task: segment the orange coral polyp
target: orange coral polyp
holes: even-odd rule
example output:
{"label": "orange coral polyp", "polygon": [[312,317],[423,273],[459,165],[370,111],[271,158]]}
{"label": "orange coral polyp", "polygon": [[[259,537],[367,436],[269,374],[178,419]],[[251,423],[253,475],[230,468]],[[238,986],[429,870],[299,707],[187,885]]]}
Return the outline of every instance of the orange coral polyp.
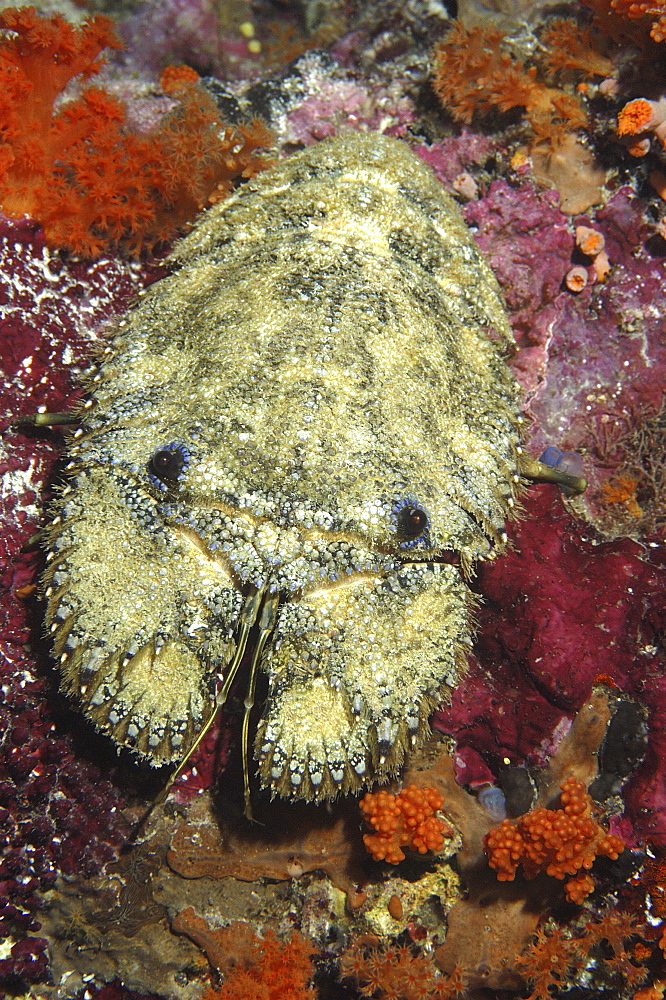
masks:
{"label": "orange coral polyp", "polygon": [[631,101],[618,113],[617,130],[618,136],[635,135],[650,129],[653,123],[653,107],[651,102],[643,97]]}
{"label": "orange coral polyp", "polygon": [[[561,785],[561,808],[556,810],[539,807],[525,814],[516,821],[505,819],[484,837],[484,845],[490,867],[496,870],[498,880],[513,881],[520,863],[526,878],[532,878],[542,872],[559,879],[579,873],[583,869],[590,869],[597,856],[603,855],[615,860],[624,848],[622,839],[609,833],[594,820],[591,814],[592,800],[583,785],[570,776]],[[579,877],[567,890],[567,897],[574,901],[584,898],[594,886],[593,881]]]}
{"label": "orange coral polyp", "polygon": [[595,886],[594,880],[588,875],[580,875],[565,882],[565,896],[568,901],[580,905],[589,894],[594,890]]}
{"label": "orange coral polyp", "polygon": [[564,282],[567,288],[572,292],[576,294],[581,292],[587,285],[588,281],[588,273],[586,268],[579,265],[575,265],[569,269],[565,277]]}
{"label": "orange coral polyp", "polygon": [[434,788],[419,788],[411,784],[396,795],[385,790],[366,794],[359,804],[367,822],[376,833],[363,835],[364,845],[374,859],[396,864],[403,860],[405,856],[402,847],[408,846],[422,853],[441,850],[446,836],[453,832],[443,819],[435,815],[442,808],[444,801],[442,795]]}
{"label": "orange coral polyp", "polygon": [[159,82],[162,89],[166,94],[172,94],[176,93],[183,88],[199,82],[200,78],[199,74],[191,67],[183,64],[184,65],[170,65],[166,67],[160,76]]}
{"label": "orange coral polyp", "polygon": [[605,247],[605,239],[602,233],[587,226],[577,226],[575,230],[575,238],[576,246],[587,256],[594,257],[600,253]]}
{"label": "orange coral polyp", "polygon": [[642,516],[642,510],[637,501],[637,490],[639,483],[638,478],[626,475],[620,475],[615,479],[602,484],[602,500],[608,504],[622,504],[631,516],[638,518]]}

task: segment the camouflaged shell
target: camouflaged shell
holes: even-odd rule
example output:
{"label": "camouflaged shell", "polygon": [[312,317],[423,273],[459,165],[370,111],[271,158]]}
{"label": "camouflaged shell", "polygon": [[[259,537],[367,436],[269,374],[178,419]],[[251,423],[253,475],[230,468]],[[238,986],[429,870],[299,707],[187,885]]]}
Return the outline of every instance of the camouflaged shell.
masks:
{"label": "camouflaged shell", "polygon": [[[427,167],[401,142],[375,135],[347,134],[295,154],[211,209],[172,255],[176,271],[150,288],[124,322],[95,381],[84,429],[71,444],[72,480],[57,508],[46,579],[48,618],[64,683],[96,725],[156,764],[179,761],[213,708],[215,691],[235,648],[243,600],[258,588],[280,596],[277,620],[260,664],[268,685],[254,750],[261,782],[277,795],[328,798],[397,771],[407,747],[424,735],[430,710],[460,681],[470,640],[470,595],[460,568],[499,551],[518,482],[518,390],[502,356],[511,335],[496,282],[456,208]],[[153,456],[166,454],[175,467],[165,479],[156,474]],[[405,509],[423,522],[422,532],[404,531]]]}

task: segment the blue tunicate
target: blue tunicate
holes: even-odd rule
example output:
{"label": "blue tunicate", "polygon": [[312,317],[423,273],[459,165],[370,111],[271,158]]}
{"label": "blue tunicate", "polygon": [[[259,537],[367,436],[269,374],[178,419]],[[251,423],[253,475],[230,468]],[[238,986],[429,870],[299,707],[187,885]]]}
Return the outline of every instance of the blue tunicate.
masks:
{"label": "blue tunicate", "polygon": [[559,470],[567,474],[581,478],[584,476],[582,459],[580,455],[570,452],[564,452],[555,446],[549,446],[544,451],[540,457],[539,461],[543,464]]}
{"label": "blue tunicate", "polygon": [[564,452],[555,446],[550,446],[545,449],[540,458],[539,462],[581,482],[568,484],[560,482],[560,489],[565,496],[573,496],[585,489],[585,483],[582,460],[579,454],[568,452]]}
{"label": "blue tunicate", "polygon": [[506,808],[506,799],[504,793],[499,787],[492,785],[486,785],[479,790],[478,795],[478,800],[484,810],[493,820],[499,822],[507,817]]}

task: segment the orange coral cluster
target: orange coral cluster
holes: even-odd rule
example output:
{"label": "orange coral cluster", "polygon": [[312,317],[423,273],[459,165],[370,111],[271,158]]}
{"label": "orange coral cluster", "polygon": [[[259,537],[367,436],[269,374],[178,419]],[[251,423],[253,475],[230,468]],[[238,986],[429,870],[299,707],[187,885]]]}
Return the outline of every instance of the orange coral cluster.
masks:
{"label": "orange coral cluster", "polygon": [[627,475],[618,475],[617,477],[604,483],[602,487],[602,499],[607,504],[620,504],[624,506],[629,514],[635,518],[640,518],[643,512],[637,500],[637,489],[639,485],[639,477]]}
{"label": "orange coral cluster", "polygon": [[469,124],[475,114],[485,115],[494,110],[505,112],[515,108],[524,108],[530,125],[537,139],[553,144],[560,142],[566,134],[586,125],[587,115],[578,99],[554,84],[554,76],[565,69],[572,75],[608,75],[612,70],[612,63],[592,49],[592,37],[573,22],[560,20],[552,23],[544,37],[545,56],[542,61],[542,81],[537,66],[527,66],[501,49],[503,37],[500,32],[475,27],[468,30],[461,23],[456,21],[444,40],[435,50],[435,76],[433,86],[442,103],[456,121]]}
{"label": "orange coral cluster", "polygon": [[496,870],[499,881],[512,881],[520,863],[527,878],[532,878],[542,871],[561,880],[567,875],[578,876],[566,883],[566,896],[571,901],[580,903],[594,887],[592,880],[583,875],[578,875],[581,869],[590,869],[597,856],[603,855],[615,860],[624,848],[623,840],[604,829],[592,817],[592,801],[583,784],[570,777],[561,783],[561,809],[537,808],[523,815],[516,821],[505,819],[484,837],[484,844],[490,867]]}
{"label": "orange coral cluster", "polygon": [[583,5],[594,11],[596,23],[603,32],[621,44],[632,43],[643,49],[643,58],[651,59],[656,53],[655,43],[663,43],[666,39],[666,0],[582,0]]}
{"label": "orange coral cluster", "polygon": [[178,105],[151,135],[138,135],[129,130],[123,105],[98,88],[86,87],[77,99],[66,102],[56,111],[54,105],[68,83],[78,75],[87,80],[101,66],[98,57],[105,46],[120,47],[107,18],[96,17],[76,29],[57,14],[46,18],[31,8],[7,8],[0,13],[0,29],[5,30],[0,45],[0,207],[10,216],[29,215],[42,224],[48,243],[94,257],[105,251],[138,252],[172,236],[206,204],[228,192],[234,178],[251,176],[268,163],[254,151],[270,142],[268,130],[259,122],[222,131],[216,103],[191,74],[176,73]]}
{"label": "orange coral cluster", "polygon": [[357,945],[353,945],[340,957],[341,977],[355,980],[359,985],[361,994],[366,997],[389,998],[404,1000],[446,1000],[463,994],[466,977],[461,965],[457,965],[448,977],[441,973],[430,958],[424,955],[415,955],[409,947],[397,947],[384,950],[374,949],[366,950]]}
{"label": "orange coral cluster", "polygon": [[365,847],[375,860],[385,860],[395,865],[403,860],[405,855],[401,848],[408,845],[421,853],[441,850],[446,837],[453,834],[452,828],[436,814],[444,804],[443,796],[435,789],[429,787],[421,788],[411,785],[396,794],[381,790],[376,793],[367,793],[359,804],[367,822],[377,833],[363,835]]}
{"label": "orange coral cluster", "polygon": [[635,135],[645,131],[651,127],[653,116],[652,102],[644,98],[638,98],[629,102],[618,114],[617,131],[618,136]]}
{"label": "orange coral cluster", "polygon": [[309,941],[296,931],[287,939],[281,942],[270,929],[262,939],[254,935],[249,924],[242,921],[235,921],[225,927],[211,929],[205,920],[197,915],[191,906],[173,918],[172,928],[176,933],[185,934],[204,951],[211,965],[224,975],[224,984],[219,988],[211,989],[205,996],[205,1000],[309,1000],[315,1000],[315,994],[309,982],[313,974],[312,954],[316,950]]}
{"label": "orange coral cluster", "polygon": [[614,13],[630,20],[649,22],[650,28],[650,37],[657,43],[666,41],[666,2],[662,0],[611,0],[610,6]]}
{"label": "orange coral cluster", "polygon": [[311,956],[314,949],[302,935],[294,932],[288,940],[282,942],[269,930],[263,939],[255,938],[254,954],[248,968],[235,968],[228,973],[221,988],[209,992],[204,1000],[288,1000],[315,1000],[315,990],[308,984],[314,971]]}
{"label": "orange coral cluster", "polygon": [[578,251],[586,257],[590,258],[591,268],[585,265],[577,264],[571,267],[565,276],[564,282],[567,288],[574,293],[578,293],[586,287],[590,278],[594,281],[606,281],[610,271],[610,261],[605,248],[605,239],[602,233],[587,226],[580,225],[575,228],[575,244]]}
{"label": "orange coral cluster", "polygon": [[192,84],[197,83],[200,78],[198,73],[192,68],[183,64],[178,65],[169,65],[163,70],[160,76],[160,85],[165,94],[175,94]]}

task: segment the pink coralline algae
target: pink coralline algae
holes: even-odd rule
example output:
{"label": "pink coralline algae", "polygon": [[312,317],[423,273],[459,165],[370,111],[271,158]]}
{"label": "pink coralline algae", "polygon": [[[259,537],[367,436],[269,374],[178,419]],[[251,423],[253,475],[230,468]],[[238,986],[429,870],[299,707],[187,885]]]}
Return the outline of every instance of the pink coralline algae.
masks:
{"label": "pink coralline algae", "polygon": [[662,317],[666,311],[664,260],[648,252],[649,229],[642,216],[642,205],[629,188],[621,188],[596,215],[594,228],[603,238],[610,267],[603,282],[590,280],[579,295],[572,296],[563,283],[576,250],[575,229],[589,225],[589,220],[577,217],[573,227],[557,206],[557,195],[553,192],[540,193],[527,181],[516,187],[501,179],[492,183],[485,197],[464,206],[465,219],[476,231],[477,239],[499,279],[506,299],[518,347],[512,365],[525,393],[525,412],[532,421],[528,443],[537,455],[549,445],[585,454],[585,473],[591,485],[581,503],[595,522],[603,505],[601,486],[617,468],[618,460],[609,456],[609,444],[625,426],[660,410],[666,376],[666,344],[662,335]]}
{"label": "pink coralline algae", "polygon": [[498,151],[499,143],[491,137],[473,132],[468,127],[462,127],[460,135],[447,137],[431,145],[419,145],[414,147],[414,151],[429,165],[446,189],[453,193],[455,179],[461,174],[470,171],[479,172],[491,161],[494,154]]}
{"label": "pink coralline algae", "polygon": [[413,102],[396,87],[391,87],[378,80],[359,80],[356,73],[340,65],[333,65],[318,52],[305,53],[298,66],[303,94],[289,110],[285,122],[285,139],[290,142],[308,145],[334,135],[346,129],[365,131],[381,131],[388,135],[405,136],[408,126],[416,120]]}
{"label": "pink coralline algae", "polygon": [[[134,68],[148,75],[157,76],[170,63],[186,62],[202,74],[217,74],[224,76],[241,54],[247,55],[247,47],[240,34],[228,38],[221,21],[220,12],[213,0],[164,0],[160,4],[142,3],[119,25],[119,32],[125,44],[125,53],[122,59]],[[253,64],[257,60],[247,60]]]}
{"label": "pink coralline algae", "polygon": [[127,824],[119,817],[120,795],[87,754],[83,754],[53,712],[50,669],[40,641],[40,614],[32,596],[39,569],[39,554],[26,545],[40,526],[44,484],[50,477],[60,446],[54,434],[37,435],[12,428],[14,419],[42,408],[66,410],[77,394],[72,375],[86,363],[95,329],[126,307],[152,271],[107,260],[88,265],[51,255],[34,223],[0,220],[0,298],[3,371],[0,386],[4,446],[0,458],[2,540],[0,550],[2,684],[0,688],[0,821],[2,853],[0,864],[0,933],[10,940],[9,957],[0,958],[0,977],[14,976],[25,982],[42,981],[47,969],[46,942],[40,936],[41,895],[53,887],[59,874],[81,876],[99,872],[126,838]]}

